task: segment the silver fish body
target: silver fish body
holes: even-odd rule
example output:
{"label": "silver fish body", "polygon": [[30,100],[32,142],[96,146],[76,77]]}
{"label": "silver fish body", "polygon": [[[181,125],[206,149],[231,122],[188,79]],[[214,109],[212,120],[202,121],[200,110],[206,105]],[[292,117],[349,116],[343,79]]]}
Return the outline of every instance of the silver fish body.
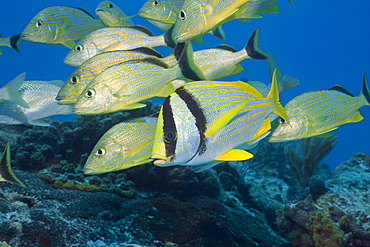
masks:
{"label": "silver fish body", "polygon": [[127,61],[132,60],[142,59],[151,56],[161,57],[162,55],[154,50],[150,48],[143,47],[132,50],[125,51],[125,50],[114,51],[101,53],[94,56],[82,63],[69,77],[58,93],[56,98],[59,104],[74,104],[79,96],[87,85],[98,75],[106,69],[117,64]]}
{"label": "silver fish body", "polygon": [[54,81],[50,82],[42,81],[24,81],[18,92],[30,108],[23,107],[15,103],[4,100],[0,101],[0,123],[7,124],[27,124],[43,126],[49,126],[49,124],[41,119],[54,115],[71,114],[73,107],[68,105],[63,106],[58,104],[55,97],[60,89],[60,85],[62,85],[64,81]]}
{"label": "silver fish body", "polygon": [[100,114],[122,110],[127,110],[140,108],[146,106],[138,102],[157,96],[165,97],[174,91],[174,85],[170,83],[181,76],[181,71],[176,67],[168,68],[166,64],[160,60],[152,58],[128,61],[108,68],[94,78],[79,96],[74,106],[74,114]]}
{"label": "silver fish body", "polygon": [[88,59],[99,53],[117,50],[128,50],[143,47],[147,47],[166,46],[163,35],[157,36],[153,36],[144,28],[139,28],[136,26],[131,27],[110,27],[104,28],[94,31],[78,42],[78,44],[68,53],[64,59],[64,63],[74,66],[78,66]]}

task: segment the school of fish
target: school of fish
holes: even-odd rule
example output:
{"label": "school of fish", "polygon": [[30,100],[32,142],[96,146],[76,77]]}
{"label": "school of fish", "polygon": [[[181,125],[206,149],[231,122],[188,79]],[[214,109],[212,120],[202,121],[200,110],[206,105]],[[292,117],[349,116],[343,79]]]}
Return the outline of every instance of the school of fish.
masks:
{"label": "school of fish", "polygon": [[[158,114],[129,120],[115,125],[104,134],[92,150],[84,167],[85,174],[97,174],[111,172],[149,163],[162,167],[177,165],[189,166],[196,172],[200,172],[226,161],[240,161],[253,158],[253,154],[248,151],[264,139],[270,142],[282,142],[307,138],[314,136],[327,136],[344,123],[358,122],[363,119],[359,111],[362,106],[370,105],[370,90],[365,73],[360,94],[356,97],[338,84],[329,89],[306,92],[293,98],[283,108],[279,99],[279,92],[298,86],[298,78],[283,74],[272,52],[266,52],[259,47],[259,28],[255,28],[243,47],[238,49],[226,44],[202,50],[193,50],[192,42],[203,43],[209,33],[223,40],[228,36],[221,25],[232,20],[247,22],[267,14],[280,13],[277,0],[147,0],[136,14],[128,16],[119,6],[110,1],[101,1],[94,10],[97,18],[82,7],[58,6],[47,6],[35,15],[21,33],[7,38],[0,38],[0,46],[8,46],[20,52],[19,44],[22,40],[44,44],[61,44],[71,49],[62,61],[77,68],[66,81],[25,81],[25,72],[19,75],[0,89],[0,124],[25,124],[48,126],[44,118],[59,114],[90,115],[137,109],[147,106],[142,101],[155,97],[166,97]],[[240,63],[246,59],[268,61],[268,70],[271,80],[268,84],[258,81],[227,81],[224,77],[237,74],[245,69]],[[8,142],[1,161],[0,181],[8,181],[24,186],[10,169],[10,151]],[[133,24],[133,18],[144,18],[164,33],[156,37],[148,27]],[[172,52],[165,57],[154,49],[159,46],[171,47]]]}

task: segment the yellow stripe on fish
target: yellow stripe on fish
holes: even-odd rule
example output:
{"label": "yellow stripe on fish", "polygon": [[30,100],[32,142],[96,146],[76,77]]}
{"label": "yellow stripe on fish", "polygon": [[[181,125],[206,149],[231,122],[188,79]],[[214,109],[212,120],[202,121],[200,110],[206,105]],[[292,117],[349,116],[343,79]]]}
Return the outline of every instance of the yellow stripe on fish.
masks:
{"label": "yellow stripe on fish", "polygon": [[178,67],[168,68],[167,64],[154,57],[144,59],[128,61],[108,68],[94,78],[79,96],[74,106],[74,114],[100,114],[122,110],[127,110],[140,108],[146,106],[138,102],[154,97],[166,97],[175,90],[174,86],[171,82],[182,76]]}
{"label": "yellow stripe on fish", "polygon": [[143,47],[135,49],[126,51],[115,51],[102,53],[98,54],[87,60],[74,71],[69,77],[63,86],[58,93],[57,98],[59,104],[74,104],[79,96],[87,85],[99,74],[106,69],[112,66],[129,60],[133,60],[142,59],[151,56],[162,57],[162,55],[153,49],[146,47]]}
{"label": "yellow stripe on fish", "polygon": [[281,118],[279,124],[273,132],[269,140],[271,142],[279,142],[297,140],[319,135],[325,134],[337,128],[341,125],[348,123],[361,121],[363,118],[358,110],[363,106],[370,104],[370,91],[366,76],[364,75],[363,83],[361,93],[356,97],[351,94],[341,86],[337,85],[330,89],[307,92],[297,96],[287,103],[284,107],[289,117],[290,124],[286,123],[284,118]]}
{"label": "yellow stripe on fish", "polygon": [[73,48],[76,40],[79,40],[89,33],[97,29],[105,27],[100,20],[95,19],[91,14],[84,9],[66,6],[60,6],[56,5],[47,7],[37,13],[31,20],[21,34],[21,38],[24,40],[37,43],[50,44],[62,44],[69,48]]}
{"label": "yellow stripe on fish", "polygon": [[177,42],[183,42],[191,40],[212,30],[224,23],[234,18],[243,10],[241,6],[250,0],[227,0],[223,1],[207,0],[196,1],[192,0],[185,0],[182,8],[179,13],[179,16],[175,24],[173,29],[174,37]]}
{"label": "yellow stripe on fish", "polygon": [[272,85],[269,94],[265,97],[256,89],[248,84],[240,81],[236,82],[198,81],[188,83],[179,88],[166,99],[159,114],[156,132],[154,141],[152,158],[156,161],[153,163],[160,166],[183,165],[196,166],[197,172],[207,169],[221,161],[244,160],[253,157],[249,152],[234,149],[234,147],[248,144],[247,147],[251,147],[267,135],[270,129],[270,120],[269,116],[273,113],[286,117],[285,112],[279,101],[276,73],[274,73]]}
{"label": "yellow stripe on fish", "polygon": [[141,118],[133,119],[115,125],[104,134],[97,143],[90,154],[85,164],[84,169],[85,174],[98,174],[116,171],[126,169],[135,166],[148,163],[152,161],[151,157],[151,153],[156,126],[157,118],[153,117],[143,117]]}
{"label": "yellow stripe on fish", "polygon": [[119,50],[128,50],[143,47],[147,47],[166,46],[163,35],[157,36],[153,36],[153,32],[142,26],[134,26],[130,27],[108,27],[97,30],[89,34],[81,40],[78,43],[66,56],[64,59],[64,63],[74,66],[78,66],[88,59],[97,54],[110,51]]}

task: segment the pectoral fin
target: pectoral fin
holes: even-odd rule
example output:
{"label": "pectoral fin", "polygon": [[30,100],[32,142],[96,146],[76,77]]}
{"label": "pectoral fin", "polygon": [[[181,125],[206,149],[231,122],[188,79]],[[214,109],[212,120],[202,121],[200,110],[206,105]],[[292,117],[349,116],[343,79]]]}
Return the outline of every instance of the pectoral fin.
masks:
{"label": "pectoral fin", "polygon": [[240,111],[248,102],[249,101],[247,101],[238,105],[232,109],[230,110],[225,114],[210,128],[205,131],[205,136],[209,136],[213,135],[219,131],[231,121]]}
{"label": "pectoral fin", "polygon": [[215,161],[240,161],[249,159],[253,157],[253,154],[250,153],[244,150],[238,149],[231,149],[215,159]]}
{"label": "pectoral fin", "polygon": [[67,48],[72,49],[75,47],[76,43],[72,40],[67,40],[69,41],[64,41],[62,44],[67,47]]}

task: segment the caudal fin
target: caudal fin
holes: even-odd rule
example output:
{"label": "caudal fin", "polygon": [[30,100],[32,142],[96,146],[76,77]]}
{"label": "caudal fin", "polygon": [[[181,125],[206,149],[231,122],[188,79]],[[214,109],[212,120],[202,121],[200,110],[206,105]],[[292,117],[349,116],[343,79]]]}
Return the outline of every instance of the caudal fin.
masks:
{"label": "caudal fin", "polygon": [[246,53],[247,51],[248,56],[254,59],[265,60],[267,59],[267,53],[260,48],[258,47],[259,39],[259,27],[256,27],[251,36],[246,46],[245,47]]}
{"label": "caudal fin", "polygon": [[24,72],[19,75],[2,87],[2,91],[3,89],[5,93],[6,92],[3,96],[3,99],[10,101],[19,105],[26,108],[29,108],[29,106],[24,100],[21,96],[19,92],[20,88],[23,84],[25,79],[26,73]]}
{"label": "caudal fin", "polygon": [[192,45],[190,41],[183,43],[178,43],[174,50],[174,54],[177,60],[182,73],[186,78],[197,81],[198,80],[205,80],[207,79],[201,69],[196,63],[194,59],[194,57]]}
{"label": "caudal fin", "polygon": [[16,34],[18,35],[15,35],[11,37],[10,38],[10,43],[11,47],[15,50],[20,54],[21,54],[20,50],[19,49],[19,44],[21,41],[21,37],[20,39],[21,34]]}
{"label": "caudal fin", "polygon": [[363,82],[361,93],[363,94],[366,99],[368,103],[369,105],[370,103],[370,92],[369,85],[367,79],[366,73],[364,73]]}
{"label": "caudal fin", "polygon": [[292,88],[298,85],[299,85],[300,81],[296,78],[292,76],[283,74],[281,69],[274,55],[271,51],[269,51],[267,56],[268,60],[268,67],[270,78],[272,79],[273,74],[276,69],[276,71],[277,79],[279,92]]}
{"label": "caudal fin", "polygon": [[0,162],[0,181],[2,181],[14,183],[19,185],[23,187],[26,187],[17,177],[12,170],[11,166],[10,151],[10,144],[11,143],[7,142],[3,155]]}

